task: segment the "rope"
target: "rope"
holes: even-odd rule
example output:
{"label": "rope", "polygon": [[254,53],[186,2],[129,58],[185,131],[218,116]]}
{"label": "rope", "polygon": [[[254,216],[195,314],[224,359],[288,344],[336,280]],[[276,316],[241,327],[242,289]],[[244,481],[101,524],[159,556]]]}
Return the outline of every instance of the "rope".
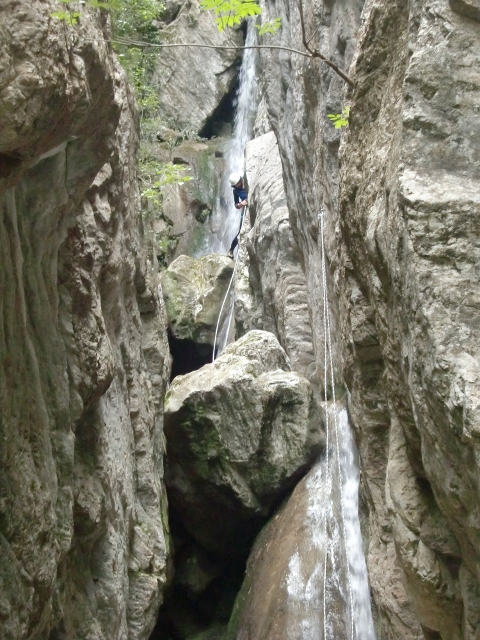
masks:
{"label": "rope", "polygon": [[[323,232],[322,226],[321,241],[322,286],[323,300],[324,345],[324,390],[325,408],[326,452],[326,460],[325,464],[326,474],[326,496],[331,495],[331,477],[329,471],[329,449],[330,445],[329,426],[329,419],[327,385],[328,374],[327,365],[328,354],[327,329],[328,302],[326,277],[325,254]],[[325,506],[324,517],[324,533],[325,549],[323,573],[323,583],[324,587],[323,592],[323,639],[327,640],[327,605],[326,601],[327,587],[327,568],[329,548],[327,533],[327,510]],[[323,225],[323,210],[320,215],[321,221],[321,225]]]}
{"label": "rope", "polygon": [[[239,241],[237,247],[237,252],[234,263],[234,267],[230,281],[224,298],[221,306],[216,326],[213,349],[212,358],[212,364],[215,360],[216,355],[216,346],[221,317],[222,317],[223,310],[233,282],[238,260],[240,250]],[[239,231],[238,235],[239,239],[243,225],[244,218],[248,205],[243,209],[241,218],[241,222]],[[232,315],[230,315],[229,321],[227,329],[227,337],[230,329]]]}
{"label": "rope", "polygon": [[[350,569],[346,539],[343,486],[341,471],[338,430],[338,413],[336,405],[336,397],[333,364],[330,318],[326,285],[326,267],[324,233],[324,212],[322,208],[320,215],[322,260],[322,274],[324,313],[326,324],[324,328],[325,337],[324,342],[328,347],[328,351],[332,392],[332,399],[334,414],[334,425],[337,468],[339,481],[343,544],[345,553],[349,604],[350,614],[350,634],[351,640],[354,640],[353,602]],[[324,577],[324,640],[326,640],[326,581],[326,563],[327,553],[325,554]],[[327,398],[327,368],[326,363],[324,368],[325,376],[324,385],[325,387],[325,398]],[[328,430],[327,432],[327,473],[328,471]],[[328,408],[326,408],[326,415],[328,416]],[[325,424],[328,425],[328,417]]]}

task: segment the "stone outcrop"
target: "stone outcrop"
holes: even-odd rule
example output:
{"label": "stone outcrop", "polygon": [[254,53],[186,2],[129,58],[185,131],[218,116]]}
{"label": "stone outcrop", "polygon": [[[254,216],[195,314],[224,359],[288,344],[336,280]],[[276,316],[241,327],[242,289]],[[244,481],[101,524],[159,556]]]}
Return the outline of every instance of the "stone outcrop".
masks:
{"label": "stone outcrop", "polygon": [[[340,80],[315,62],[280,53],[261,52],[262,79],[270,122],[278,138],[290,217],[305,269],[317,362],[321,362],[322,323],[316,299],[320,261],[319,213],[322,206],[328,259],[331,307],[336,316],[336,379],[344,377],[351,392],[350,408],[357,432],[363,478],[364,505],[368,508],[368,565],[382,638],[473,638],[479,630],[478,599],[479,592],[477,439],[478,415],[478,258],[476,244],[478,212],[478,72],[479,31],[474,2],[382,2],[366,0],[357,50],[355,40],[362,3],[304,3],[307,30],[318,47],[344,69],[355,56],[350,72],[356,86],[346,98],[351,106],[349,129],[342,134],[341,188],[338,196],[338,134],[327,121],[327,114],[341,112],[344,89]],[[265,3],[265,18],[281,15],[285,37],[292,43],[301,43],[300,22],[287,2]]]}
{"label": "stone outcrop", "polygon": [[315,382],[316,377],[316,366],[312,343],[313,339],[308,307],[305,276],[301,266],[301,254],[292,233],[283,184],[282,167],[275,134],[270,132],[249,142],[246,148],[246,172],[249,189],[249,214],[253,227],[249,234],[244,236],[243,242],[247,249],[247,266],[250,285],[251,299],[241,295],[236,296],[235,316],[237,325],[241,325],[243,331],[253,328],[262,328],[275,334],[288,355],[293,370]]}
{"label": "stone outcrop", "polygon": [[164,314],[155,279],[146,262],[139,227],[135,164],[137,142],[135,109],[122,72],[103,38],[109,38],[104,17],[85,9],[75,30],[51,18],[56,4],[14,0],[0,7],[1,50],[0,111],[2,123],[0,138],[0,296],[2,311],[0,318],[0,549],[0,636],[6,640],[29,638],[148,638],[167,578],[166,567],[168,548],[164,527],[166,504],[162,479],[163,438],[161,428],[163,396],[170,368]]}
{"label": "stone outcrop", "polygon": [[199,345],[205,345],[209,347],[209,353],[213,347],[218,316],[233,273],[233,263],[230,258],[216,254],[212,254],[197,259],[182,255],[172,262],[162,276],[162,285],[170,330],[174,338],[178,340],[188,340]]}
{"label": "stone outcrop", "polygon": [[228,139],[216,137],[210,140],[191,139],[171,130],[161,130],[156,141],[149,144],[149,153],[160,163],[173,163],[183,170],[182,174],[187,180],[168,185],[163,191],[160,211],[156,210],[158,205],[153,205],[151,214],[154,219],[153,227],[156,233],[157,243],[164,255],[161,266],[165,266],[174,259],[182,255],[196,256],[203,255],[209,251],[209,237],[216,231],[212,216],[219,195],[221,179],[224,169],[224,154]]}
{"label": "stone outcrop", "polygon": [[204,45],[211,48],[194,47],[166,48],[159,55],[159,62],[154,77],[154,83],[158,90],[160,111],[170,124],[177,128],[209,137],[213,134],[220,135],[226,133],[225,126],[222,130],[221,124],[231,122],[232,106],[240,56],[236,49],[214,49],[215,46],[243,46],[243,34],[241,30],[226,30],[220,33],[210,13],[201,10],[199,0],[181,2],[177,17],[162,33],[162,41]]}
{"label": "stone outcrop", "polygon": [[164,214],[172,224],[171,234],[179,239],[173,255],[174,258],[184,255],[196,256],[205,254],[208,249],[208,240],[212,231],[212,212],[216,206],[217,198],[219,193],[221,177],[224,170],[224,163],[223,156],[227,140],[216,138],[212,140],[201,141],[186,141],[171,151],[171,159],[176,163],[186,164],[189,168],[187,175],[191,177],[191,181],[172,187],[166,195],[162,207]]}
{"label": "stone outcrop", "polygon": [[167,440],[167,482],[169,498],[190,534],[206,548],[220,555],[242,553],[249,538],[283,496],[290,490],[319,453],[322,444],[321,421],[310,384],[305,378],[291,371],[285,353],[273,335],[267,332],[252,331],[225,349],[215,362],[185,376],[177,377],[168,391],[165,408],[165,428]]}

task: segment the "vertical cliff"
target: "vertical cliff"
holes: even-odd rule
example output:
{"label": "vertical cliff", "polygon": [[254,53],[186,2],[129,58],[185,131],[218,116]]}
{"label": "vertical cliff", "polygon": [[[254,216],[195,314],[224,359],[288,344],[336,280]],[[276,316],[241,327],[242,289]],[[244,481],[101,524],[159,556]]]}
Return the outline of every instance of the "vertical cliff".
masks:
{"label": "vertical cliff", "polygon": [[0,113],[0,259],[1,263],[0,388],[0,545],[0,634],[4,639],[35,638],[146,638],[153,626],[166,580],[166,508],[162,483],[163,438],[161,418],[169,361],[162,309],[155,280],[142,250],[135,171],[137,141],[135,108],[121,71],[108,45],[102,42],[109,34],[105,16],[84,11],[75,29],[52,18],[53,3],[18,1],[3,2],[0,11],[1,46]]}
{"label": "vertical cliff", "polygon": [[[478,188],[478,58],[480,30],[475,2],[370,2],[353,4],[340,2],[304,3],[307,38],[350,74],[355,84],[351,91],[323,64],[284,53],[261,53],[262,82],[269,118],[278,140],[290,218],[302,256],[307,284],[317,362],[322,362],[321,345],[323,330],[318,308],[320,262],[318,214],[324,209],[331,284],[330,294],[337,326],[337,380],[344,380],[350,392],[350,407],[360,451],[370,578],[381,638],[473,638],[478,631],[478,409]],[[300,49],[302,37],[297,3],[265,3],[265,16],[282,16],[284,41]],[[339,163],[339,137],[327,120],[327,113],[339,113],[346,102],[351,105],[350,126],[343,134]]]}
{"label": "vertical cliff", "polygon": [[[386,9],[367,3],[355,67],[356,86],[352,96],[352,119],[342,152],[343,159],[340,209],[345,253],[351,263],[346,265],[345,310],[345,357],[366,473],[365,478],[372,491],[372,582],[388,590],[378,569],[393,552],[403,572],[416,619],[424,629],[436,631],[442,638],[475,637],[479,627],[478,466],[479,382],[478,319],[478,182],[480,163],[478,136],[480,23],[469,15],[467,3],[417,2],[407,6],[391,2]],[[380,383],[372,384],[358,331],[361,314],[379,347],[373,365]],[[383,415],[371,415],[379,393],[384,396]],[[388,521],[388,537],[380,535]],[[375,478],[367,471],[376,467]]]}

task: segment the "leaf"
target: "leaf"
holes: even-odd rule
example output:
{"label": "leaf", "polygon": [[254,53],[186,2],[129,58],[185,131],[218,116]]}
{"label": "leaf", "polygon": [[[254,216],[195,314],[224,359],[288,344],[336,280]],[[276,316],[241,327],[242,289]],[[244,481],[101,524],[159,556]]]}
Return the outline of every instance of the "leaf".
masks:
{"label": "leaf", "polygon": [[80,12],[65,12],[60,11],[56,12],[52,12],[50,17],[57,19],[66,23],[70,26],[76,25],[80,16]]}
{"label": "leaf", "polygon": [[218,30],[222,31],[227,27],[232,27],[241,23],[244,18],[255,16],[260,14],[262,10],[259,6],[256,1],[250,0],[201,0],[201,7],[205,10],[214,12],[216,16],[216,22]]}
{"label": "leaf", "polygon": [[343,109],[341,114],[327,114],[327,116],[330,120],[336,129],[342,128],[343,127],[347,127],[349,124],[349,120],[350,106],[348,105],[343,108]]}
{"label": "leaf", "polygon": [[275,18],[275,19],[262,25],[255,25],[259,32],[259,35],[276,33],[281,27],[281,18]]}

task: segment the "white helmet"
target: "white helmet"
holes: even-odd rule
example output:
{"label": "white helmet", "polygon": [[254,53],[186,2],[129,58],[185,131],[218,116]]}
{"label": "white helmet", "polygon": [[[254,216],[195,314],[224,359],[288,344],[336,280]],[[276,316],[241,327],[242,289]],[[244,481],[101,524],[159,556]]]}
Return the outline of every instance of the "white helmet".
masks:
{"label": "white helmet", "polygon": [[242,180],[242,176],[238,173],[232,173],[229,177],[229,181],[232,187],[239,183]]}

